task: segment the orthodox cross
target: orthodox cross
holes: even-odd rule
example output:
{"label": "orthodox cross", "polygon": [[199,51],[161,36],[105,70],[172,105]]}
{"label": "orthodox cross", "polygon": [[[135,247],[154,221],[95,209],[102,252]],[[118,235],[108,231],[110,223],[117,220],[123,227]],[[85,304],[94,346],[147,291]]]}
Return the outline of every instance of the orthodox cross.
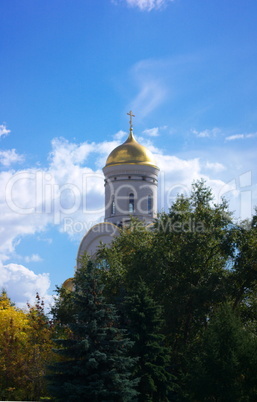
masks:
{"label": "orthodox cross", "polygon": [[130,125],[130,129],[131,131],[133,126],[132,117],[135,117],[135,114],[134,116],[131,110],[129,113],[126,114],[130,116],[130,122],[129,120]]}

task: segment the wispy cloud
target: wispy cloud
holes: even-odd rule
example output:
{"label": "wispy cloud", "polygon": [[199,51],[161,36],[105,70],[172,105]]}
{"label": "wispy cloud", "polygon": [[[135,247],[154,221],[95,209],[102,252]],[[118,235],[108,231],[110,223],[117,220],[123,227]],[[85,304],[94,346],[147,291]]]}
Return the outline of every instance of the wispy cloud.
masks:
{"label": "wispy cloud", "polygon": [[216,172],[220,172],[225,170],[227,168],[224,165],[218,162],[208,162],[208,160],[204,166],[206,169]]}
{"label": "wispy cloud", "polygon": [[159,127],[154,127],[150,129],[145,129],[142,133],[150,137],[156,137],[160,136],[161,132],[161,131],[169,129],[168,128],[168,126],[164,125]]}
{"label": "wispy cloud", "polygon": [[131,73],[133,80],[138,86],[138,92],[135,97],[128,106],[132,110],[140,110],[140,117],[143,118],[150,114],[153,111],[162,104],[167,97],[168,93],[168,88],[164,75],[160,73],[167,66],[161,59],[160,61],[151,59],[149,60],[142,60],[135,64],[131,69]]}
{"label": "wispy cloud", "polygon": [[193,131],[192,129],[192,133],[196,135],[197,137],[202,138],[209,138],[214,137],[221,132],[219,128],[214,128],[212,129],[207,129],[200,131],[194,129]]}
{"label": "wispy cloud", "polygon": [[140,91],[132,103],[132,110],[140,110],[141,117],[145,117],[148,115],[162,103],[166,95],[166,90],[161,82],[152,78],[148,80],[144,79],[141,83]]}
{"label": "wispy cloud", "polygon": [[37,254],[33,254],[30,256],[26,256],[25,255],[24,260],[26,263],[35,262],[39,262],[43,261],[41,257]]}
{"label": "wispy cloud", "polygon": [[[140,9],[142,11],[150,11],[156,9],[156,10],[164,8],[168,3],[173,1],[175,0],[125,0],[126,3],[131,7],[136,7]],[[123,0],[113,0],[113,3],[117,4],[120,2],[125,1]]]}
{"label": "wispy cloud", "polygon": [[119,141],[124,138],[127,134],[125,131],[121,130],[119,131],[115,134],[113,135],[113,139]]}
{"label": "wispy cloud", "polygon": [[257,133],[250,133],[248,134],[237,134],[226,137],[225,140],[230,141],[244,139],[254,138],[257,137]]}
{"label": "wispy cloud", "polygon": [[154,128],[144,130],[143,133],[144,134],[145,134],[151,137],[155,137],[159,136],[159,129],[158,127],[154,127]]}
{"label": "wispy cloud", "polygon": [[17,154],[15,149],[10,149],[12,150],[0,151],[0,164],[7,167],[14,163],[21,162],[24,160],[24,156],[22,155]]}
{"label": "wispy cloud", "polygon": [[0,127],[0,137],[8,135],[11,131],[12,130],[8,130],[6,127],[6,124],[1,124]]}

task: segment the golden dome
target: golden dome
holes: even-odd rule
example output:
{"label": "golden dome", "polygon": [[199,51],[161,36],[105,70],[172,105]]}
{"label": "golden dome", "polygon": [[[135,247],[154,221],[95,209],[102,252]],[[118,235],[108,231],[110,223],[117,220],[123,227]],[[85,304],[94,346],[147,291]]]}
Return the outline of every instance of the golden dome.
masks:
{"label": "golden dome", "polygon": [[151,152],[145,147],[140,144],[135,140],[132,129],[131,129],[129,135],[127,139],[124,143],[117,147],[112,151],[108,157],[106,162],[106,166],[118,165],[123,164],[131,164],[148,165],[156,167],[156,163]]}
{"label": "golden dome", "polygon": [[66,280],[65,281],[62,285],[62,286],[65,290],[72,291],[74,290],[74,285],[73,278],[70,278]]}

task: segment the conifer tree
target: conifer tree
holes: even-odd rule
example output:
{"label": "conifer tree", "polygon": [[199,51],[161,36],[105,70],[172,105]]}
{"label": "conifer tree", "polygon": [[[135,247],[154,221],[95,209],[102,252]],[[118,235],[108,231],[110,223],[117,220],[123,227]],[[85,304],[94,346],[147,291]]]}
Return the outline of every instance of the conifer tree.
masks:
{"label": "conifer tree", "polygon": [[106,303],[102,294],[103,288],[99,280],[99,270],[94,267],[92,263],[84,259],[80,270],[76,273],[74,282],[75,286],[74,300],[76,312],[75,317],[71,317],[70,328],[73,336],[69,339],[56,340],[60,347],[56,351],[62,358],[60,362],[54,364],[51,368],[53,372],[49,377],[51,395],[58,401],[88,401],[92,402],[103,401],[134,401],[137,394],[134,388],[138,381],[131,379],[130,372],[135,361],[127,353],[132,344],[125,336],[124,331],[118,328],[117,317],[114,307]]}
{"label": "conifer tree", "polygon": [[145,283],[141,281],[138,286],[138,289],[131,295],[125,298],[125,309],[128,322],[128,326],[131,338],[135,342],[132,351],[132,355],[140,357],[135,368],[134,375],[140,379],[137,389],[140,393],[138,401],[168,401],[168,395],[174,386],[174,379],[168,370],[170,361],[169,356],[169,350],[164,343],[164,335],[161,334],[161,328],[163,323],[161,317],[161,309],[150,296]]}

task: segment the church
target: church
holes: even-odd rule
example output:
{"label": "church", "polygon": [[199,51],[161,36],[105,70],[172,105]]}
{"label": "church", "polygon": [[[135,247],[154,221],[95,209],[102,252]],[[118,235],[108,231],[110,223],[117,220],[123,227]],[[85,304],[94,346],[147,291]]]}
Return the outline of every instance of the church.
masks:
{"label": "church", "polygon": [[[103,168],[105,192],[105,217],[104,222],[95,225],[84,236],[80,244],[77,255],[77,263],[76,267],[79,268],[79,262],[82,255],[86,253],[93,259],[101,243],[109,245],[119,233],[121,228],[129,224],[131,217],[136,218],[144,223],[146,226],[152,224],[157,215],[157,197],[158,177],[159,169],[152,154],[148,149],[137,142],[134,136],[132,118],[135,117],[130,110],[128,114],[130,117],[129,132],[128,137],[125,142],[114,149],[109,155]],[[71,284],[71,280],[69,279],[63,283],[63,287],[70,288]]]}

